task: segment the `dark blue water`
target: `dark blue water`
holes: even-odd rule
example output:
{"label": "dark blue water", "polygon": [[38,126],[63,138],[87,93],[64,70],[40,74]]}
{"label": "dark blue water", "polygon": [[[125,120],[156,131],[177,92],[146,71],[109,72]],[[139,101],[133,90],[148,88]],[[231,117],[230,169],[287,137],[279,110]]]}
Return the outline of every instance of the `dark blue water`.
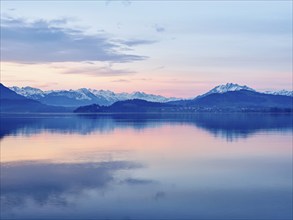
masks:
{"label": "dark blue water", "polygon": [[1,219],[214,219],[292,219],[292,115],[257,114],[216,114],[174,115],[52,115],[39,114],[41,115],[1,115]]}

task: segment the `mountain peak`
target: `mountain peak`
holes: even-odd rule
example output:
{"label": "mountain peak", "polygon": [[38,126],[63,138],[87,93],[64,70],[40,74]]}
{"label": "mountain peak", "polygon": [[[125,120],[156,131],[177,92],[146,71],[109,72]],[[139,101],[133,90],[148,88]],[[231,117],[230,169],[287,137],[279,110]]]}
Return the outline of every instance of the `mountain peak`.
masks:
{"label": "mountain peak", "polygon": [[293,91],[291,90],[292,91],[286,90],[282,89],[284,90],[274,91],[266,91],[264,92],[265,94],[278,95],[290,96],[293,97]]}
{"label": "mountain peak", "polygon": [[251,91],[255,91],[255,90],[245,85],[242,85],[244,86],[234,83],[228,83],[220,85],[219,85],[215,87],[206,93],[201,96],[205,96],[213,93],[225,93],[231,91],[247,90]]}
{"label": "mountain peak", "polygon": [[44,97],[45,92],[40,89],[28,86],[24,87],[20,87],[15,86],[8,88],[10,89],[18,94],[23,96],[27,98],[32,98],[40,96],[40,97]]}

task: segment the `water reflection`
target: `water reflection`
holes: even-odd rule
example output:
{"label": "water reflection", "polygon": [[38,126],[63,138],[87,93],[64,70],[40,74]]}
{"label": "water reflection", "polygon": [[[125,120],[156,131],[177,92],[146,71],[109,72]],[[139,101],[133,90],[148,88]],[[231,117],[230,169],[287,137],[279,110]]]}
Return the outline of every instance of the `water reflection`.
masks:
{"label": "water reflection", "polygon": [[1,164],[1,206],[5,209],[14,208],[17,206],[23,205],[27,200],[32,200],[40,205],[44,205],[53,201],[55,205],[67,205],[67,200],[68,194],[80,195],[83,191],[92,189],[96,190],[100,190],[107,187],[112,183],[135,184],[145,184],[152,183],[152,180],[136,179],[132,177],[128,177],[123,179],[118,179],[122,177],[114,177],[116,171],[127,170],[140,168],[144,167],[141,164],[127,161],[113,161],[94,163],[52,163],[41,161],[25,162],[10,162]]}
{"label": "water reflection", "polygon": [[275,161],[271,164],[264,160],[258,161],[250,161],[245,166],[245,159],[240,162],[206,161],[202,165],[199,161],[189,168],[192,172],[182,169],[183,173],[187,171],[187,175],[175,173],[172,181],[172,175],[161,173],[162,177],[155,181],[147,179],[139,179],[126,175],[115,175],[123,170],[131,173],[135,170],[144,169],[140,165],[124,162],[93,164],[44,164],[34,163],[4,164],[1,178],[3,182],[1,192],[1,218],[6,219],[61,219],[159,219],[254,219],[263,219],[280,220],[292,218],[292,182],[290,182],[290,161]]}
{"label": "water reflection", "polygon": [[69,133],[90,134],[94,132],[107,133],[112,132],[116,129],[130,127],[137,130],[142,130],[148,128],[162,126],[169,124],[184,124],[201,128],[206,130],[215,136],[224,138],[229,141],[240,138],[246,138],[250,135],[263,130],[291,131],[293,116],[289,114],[239,114],[179,114],[175,115],[169,114],[162,115],[158,114],[138,115],[117,114],[111,115],[68,115],[1,115],[1,121],[0,138],[10,135],[29,135],[47,131],[61,133]]}
{"label": "water reflection", "polygon": [[224,114],[201,114],[187,115],[100,115],[6,115],[1,118],[1,218],[6,219],[228,219],[263,219],[280,220],[292,218],[292,115]]}

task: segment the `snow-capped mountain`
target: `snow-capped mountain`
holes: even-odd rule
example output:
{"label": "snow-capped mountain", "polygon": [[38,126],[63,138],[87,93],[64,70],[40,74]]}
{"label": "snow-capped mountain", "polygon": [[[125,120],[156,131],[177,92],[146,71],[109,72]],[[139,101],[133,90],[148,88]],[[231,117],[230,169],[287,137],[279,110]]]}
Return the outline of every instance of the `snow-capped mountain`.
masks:
{"label": "snow-capped mountain", "polygon": [[40,99],[38,98],[43,97],[45,96],[45,92],[41,90],[36,88],[30,87],[29,86],[20,88],[16,86],[11,87],[9,88],[18,94],[26,97],[32,99]]}
{"label": "snow-capped mountain", "polygon": [[293,91],[284,90],[280,90],[278,91],[267,91],[263,92],[266,94],[279,95],[289,96],[293,97]]}
{"label": "snow-capped mountain", "polygon": [[[182,99],[172,97],[170,98],[158,95],[149,94],[142,92],[124,93],[116,93],[112,91],[108,90],[101,90],[82,88],[75,90],[55,90],[43,91],[43,90],[31,87],[22,87],[22,88],[14,86],[9,88],[14,91],[18,94],[26,97],[30,99],[36,100],[42,103],[49,105],[61,106],[76,107],[87,105],[95,104],[108,106],[118,101],[130,100],[135,99],[140,99],[153,102],[159,102],[163,103],[171,101],[177,101]],[[253,89],[245,85],[240,85],[232,83],[226,83],[228,84],[219,85],[212,89],[206,93],[195,98],[196,99],[207,96],[211,94],[217,93],[221,93],[221,94],[232,91],[248,90],[254,92],[276,95],[280,95],[293,97],[293,91],[288,91],[284,90],[272,92],[273,91],[265,92],[260,92]]]}
{"label": "snow-capped mountain", "polygon": [[49,105],[75,106],[87,105],[89,104],[110,105],[117,101],[121,101],[131,99],[142,99],[147,101],[158,102],[166,102],[170,101],[179,100],[179,99],[173,97],[169,98],[159,95],[147,94],[143,92],[123,93],[115,93],[111,91],[107,90],[98,90],[92,89],[82,88],[75,90],[55,90],[43,91],[39,89],[30,87],[22,87],[22,88],[14,86],[9,88],[14,91],[18,94],[22,95],[28,98],[36,100]]}
{"label": "snow-capped mountain", "polygon": [[96,96],[101,96],[107,99],[108,101],[113,103],[117,101],[120,101],[132,99],[140,99],[148,101],[157,102],[166,102],[170,101],[179,100],[178,98],[170,97],[172,98],[167,98],[163,96],[150,94],[147,94],[143,92],[123,93],[115,93],[111,91],[107,90],[94,90],[90,89],[88,90]]}
{"label": "snow-capped mountain", "polygon": [[257,91],[245,85],[242,86],[242,85],[232,83],[229,83],[225,84],[219,85],[215,87],[206,93],[202,95],[201,95],[197,97],[201,97],[214,93],[225,93],[231,91],[247,90],[257,92],[268,94],[277,95],[289,96],[293,96],[293,91],[284,90],[274,91],[267,91],[263,92],[261,91]]}
{"label": "snow-capped mountain", "polygon": [[220,93],[222,94],[230,91],[234,91],[245,90],[257,92],[266,94],[277,95],[289,96],[293,97],[293,91],[284,90],[274,91],[267,91],[263,92],[261,91],[257,91],[245,85],[242,86],[242,85],[231,83],[226,83],[228,84],[219,85],[215,87],[206,93],[197,97],[197,98],[200,97],[206,96],[210,94],[216,93]]}
{"label": "snow-capped mountain", "polygon": [[228,84],[219,85],[215,87],[206,93],[202,95],[199,96],[201,97],[206,96],[210,94],[217,93],[225,93],[231,91],[247,90],[251,91],[255,91],[255,90],[245,85],[243,86],[237,84],[231,83],[226,83]]}

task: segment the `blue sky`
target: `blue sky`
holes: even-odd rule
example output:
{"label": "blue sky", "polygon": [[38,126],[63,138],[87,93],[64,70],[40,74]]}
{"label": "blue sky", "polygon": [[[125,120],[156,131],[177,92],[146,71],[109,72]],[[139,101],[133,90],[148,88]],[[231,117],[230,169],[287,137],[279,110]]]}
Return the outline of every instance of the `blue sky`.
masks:
{"label": "blue sky", "polygon": [[1,80],[6,85],[35,86],[44,89],[62,89],[86,87],[98,89],[110,89],[118,92],[142,90],[148,92],[170,96],[191,97],[199,94],[218,84],[233,82],[250,86],[260,90],[275,89],[292,89],[292,1],[98,1],[1,1]]}

